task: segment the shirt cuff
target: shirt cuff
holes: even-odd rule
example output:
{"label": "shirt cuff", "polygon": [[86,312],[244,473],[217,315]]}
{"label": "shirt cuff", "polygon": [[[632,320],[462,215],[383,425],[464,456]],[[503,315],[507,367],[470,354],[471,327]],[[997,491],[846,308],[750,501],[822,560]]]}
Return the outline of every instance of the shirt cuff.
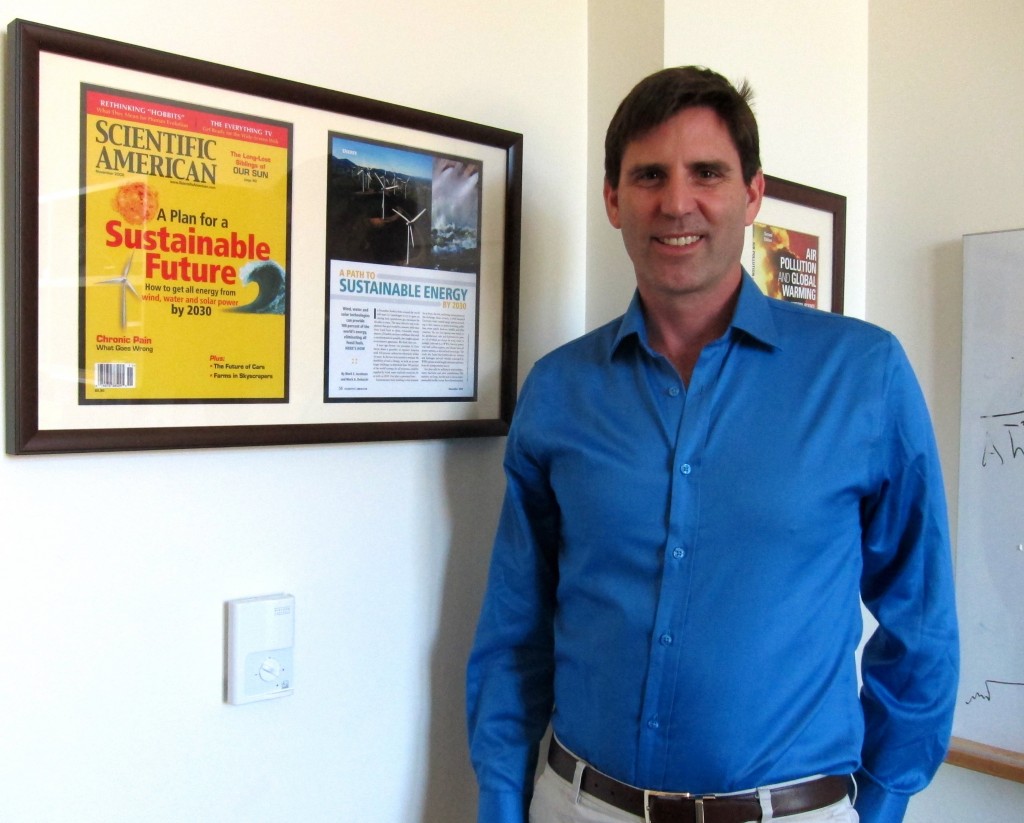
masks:
{"label": "shirt cuff", "polygon": [[903,823],[910,796],[890,792],[874,781],[863,770],[856,773],[857,791],[855,807],[862,823]]}
{"label": "shirt cuff", "polygon": [[528,823],[529,796],[518,792],[505,792],[481,790],[479,794],[478,814],[477,819],[478,823]]}

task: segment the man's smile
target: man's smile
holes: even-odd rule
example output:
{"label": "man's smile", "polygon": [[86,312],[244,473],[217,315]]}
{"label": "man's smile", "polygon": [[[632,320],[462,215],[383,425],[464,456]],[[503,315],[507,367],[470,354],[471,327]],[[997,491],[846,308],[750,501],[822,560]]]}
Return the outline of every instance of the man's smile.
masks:
{"label": "man's smile", "polygon": [[684,235],[678,236],[674,235],[670,236],[654,237],[656,241],[662,244],[679,247],[692,245],[702,239],[702,235]]}

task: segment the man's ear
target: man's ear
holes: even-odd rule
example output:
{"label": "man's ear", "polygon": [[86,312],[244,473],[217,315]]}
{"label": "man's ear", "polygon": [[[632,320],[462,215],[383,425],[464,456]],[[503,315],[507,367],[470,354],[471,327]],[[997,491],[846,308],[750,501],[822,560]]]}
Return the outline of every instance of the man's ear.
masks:
{"label": "man's ear", "polygon": [[760,168],[755,174],[747,186],[747,191],[748,203],[746,213],[746,225],[751,225],[754,221],[759,211],[764,196],[765,182],[763,172]]}
{"label": "man's ear", "polygon": [[604,183],[603,196],[608,218],[613,227],[620,230],[621,226],[619,219],[618,194],[617,188],[613,187],[606,176]]}

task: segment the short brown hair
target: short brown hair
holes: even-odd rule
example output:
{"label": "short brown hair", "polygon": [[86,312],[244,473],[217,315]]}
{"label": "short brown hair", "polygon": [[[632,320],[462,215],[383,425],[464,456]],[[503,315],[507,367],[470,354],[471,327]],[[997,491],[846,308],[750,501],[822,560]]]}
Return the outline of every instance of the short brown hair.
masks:
{"label": "short brown hair", "polygon": [[695,66],[683,66],[663,69],[640,81],[621,102],[609,125],[605,140],[605,176],[611,187],[617,188],[621,171],[621,163],[627,144],[663,123],[683,109],[695,107],[706,107],[715,111],[727,128],[740,157],[744,182],[749,183],[761,167],[757,123],[750,106],[754,94],[745,80],[738,89],[721,75],[709,69]]}

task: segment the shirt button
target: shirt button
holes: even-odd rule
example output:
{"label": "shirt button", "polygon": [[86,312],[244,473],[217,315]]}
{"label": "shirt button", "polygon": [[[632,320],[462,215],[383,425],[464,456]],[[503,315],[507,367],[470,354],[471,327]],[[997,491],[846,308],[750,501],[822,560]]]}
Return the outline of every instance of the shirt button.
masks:
{"label": "shirt button", "polygon": [[649,719],[647,723],[648,728],[655,730],[659,728],[659,720],[655,717]]}
{"label": "shirt button", "polygon": [[661,644],[665,646],[670,646],[673,642],[673,636],[669,633],[665,633],[661,635],[660,640]]}
{"label": "shirt button", "polygon": [[685,463],[680,466],[680,470],[683,475],[689,475],[692,470],[691,464]]}
{"label": "shirt button", "polygon": [[685,550],[681,547],[675,547],[672,552],[674,559],[682,559],[685,555]]}
{"label": "shirt button", "polygon": [[668,395],[671,397],[676,397],[680,394],[680,390],[677,386],[673,386],[668,389]]}

